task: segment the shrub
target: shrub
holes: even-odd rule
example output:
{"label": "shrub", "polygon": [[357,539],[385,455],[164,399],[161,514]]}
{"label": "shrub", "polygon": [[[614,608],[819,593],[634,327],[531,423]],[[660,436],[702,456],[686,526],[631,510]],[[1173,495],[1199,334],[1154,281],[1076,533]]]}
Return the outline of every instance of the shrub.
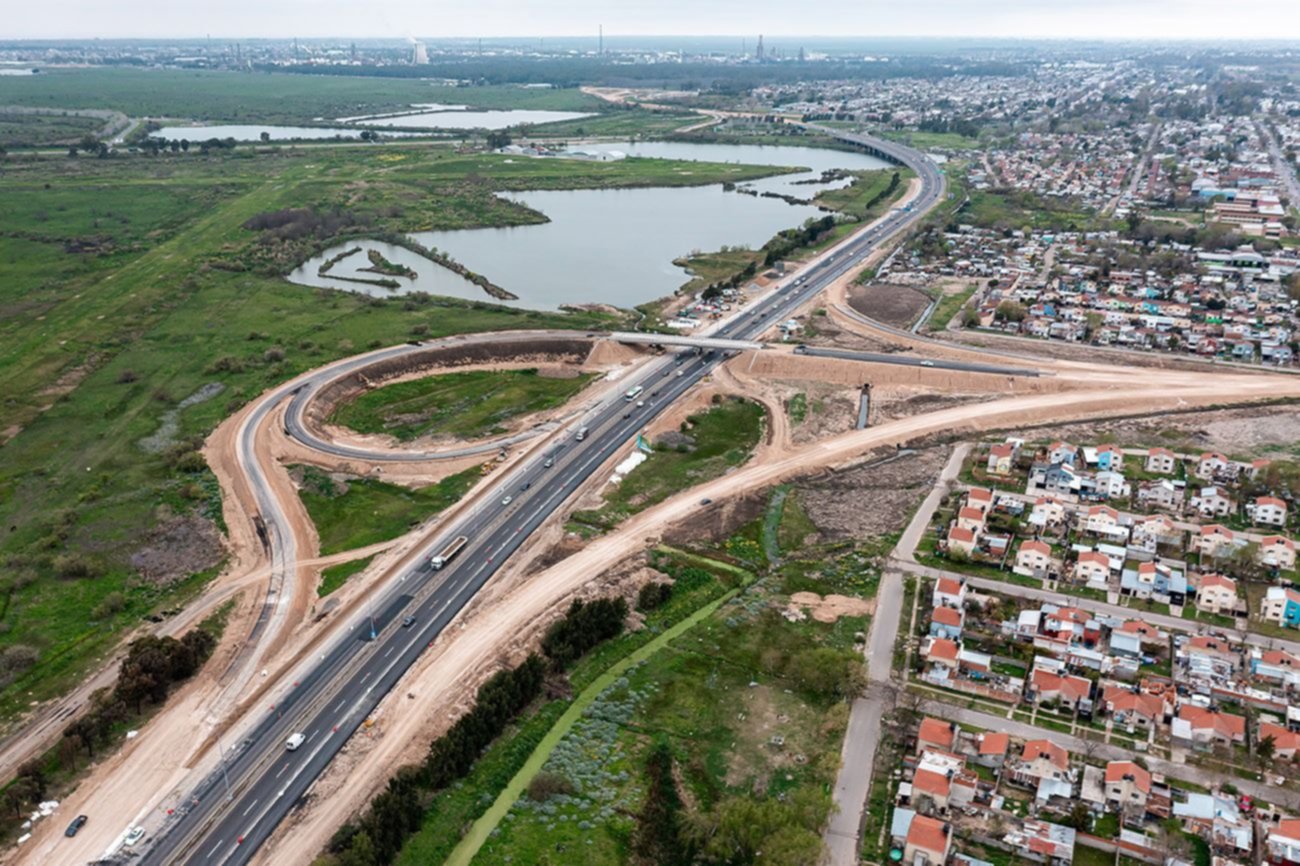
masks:
{"label": "shrub", "polygon": [[76,579],[96,577],[102,572],[99,565],[88,557],[82,554],[74,553],[67,553],[55,557],[52,566],[57,575],[66,579]]}
{"label": "shrub", "polygon": [[568,796],[574,794],[576,789],[570,780],[560,774],[552,772],[540,772],[530,783],[527,790],[527,796],[532,800],[538,802],[544,802],[555,796]]}
{"label": "shrub", "polygon": [[125,598],[121,592],[114,591],[105,596],[97,606],[92,610],[91,618],[95,620],[103,620],[109,618],[125,609]]}
{"label": "shrub", "polygon": [[277,346],[267,349],[263,354],[263,360],[268,363],[277,363],[285,360],[285,351],[281,348]]}
{"label": "shrub", "polygon": [[672,583],[650,581],[641,587],[638,596],[636,608],[641,611],[648,611],[656,609],[668,601],[672,594]]}

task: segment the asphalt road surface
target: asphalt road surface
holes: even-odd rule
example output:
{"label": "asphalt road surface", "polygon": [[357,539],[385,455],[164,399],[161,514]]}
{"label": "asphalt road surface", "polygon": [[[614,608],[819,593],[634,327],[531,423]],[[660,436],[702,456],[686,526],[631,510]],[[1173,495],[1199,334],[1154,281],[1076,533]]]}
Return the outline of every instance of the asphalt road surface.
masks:
{"label": "asphalt road surface", "polygon": [[[645,389],[635,400],[611,397],[569,427],[562,441],[505,474],[477,508],[455,522],[420,555],[420,566],[402,575],[372,601],[370,611],[358,616],[346,638],[339,640],[277,706],[263,709],[265,716],[239,744],[228,744],[223,766],[205,778],[139,854],[142,864],[192,864],[196,866],[236,866],[247,863],[382,699],[510,555],[605,462],[663,410],[725,359],[721,352],[684,350],[666,356],[626,384]],[[713,335],[749,339],[757,337],[859,263],[893,233],[922,217],[944,194],[943,175],[929,158],[899,144],[819,129],[913,168],[922,181],[922,191],[909,207],[891,212],[877,225],[846,242],[805,271],[713,331]],[[433,571],[426,562],[459,534],[470,542],[443,570]],[[292,733],[302,733],[306,740],[293,752],[284,747]],[[579,442],[575,433],[584,426],[588,434]],[[370,353],[366,363],[384,354]],[[285,388],[282,400],[296,389]]]}
{"label": "asphalt road surface", "polygon": [[796,354],[868,362],[951,370],[969,372],[1031,377],[1037,377],[1041,374],[1036,370],[971,362],[953,361],[937,359],[926,359],[894,353],[879,353],[821,348],[807,346],[796,348]]}

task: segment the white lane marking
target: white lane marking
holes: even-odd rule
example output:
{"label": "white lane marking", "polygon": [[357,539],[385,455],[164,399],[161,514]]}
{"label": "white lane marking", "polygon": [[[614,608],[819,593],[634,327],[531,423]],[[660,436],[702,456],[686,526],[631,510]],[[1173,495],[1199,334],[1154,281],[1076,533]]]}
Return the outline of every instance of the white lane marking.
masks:
{"label": "white lane marking", "polygon": [[344,705],[346,701],[342,700],[341,700],[337,706],[336,704],[335,711],[335,712],[339,711]]}
{"label": "white lane marking", "polygon": [[259,800],[255,800],[243,811],[243,816],[247,816],[250,811],[258,804]]}
{"label": "white lane marking", "polygon": [[277,779],[287,770],[290,764],[287,761],[276,774],[275,777]]}
{"label": "white lane marking", "polygon": [[383,657],[388,658],[391,654],[393,652],[393,648],[391,645],[388,650],[385,653]]}
{"label": "white lane marking", "polygon": [[220,848],[222,840],[218,840],[212,849],[207,854],[205,859],[210,860],[217,850]]}

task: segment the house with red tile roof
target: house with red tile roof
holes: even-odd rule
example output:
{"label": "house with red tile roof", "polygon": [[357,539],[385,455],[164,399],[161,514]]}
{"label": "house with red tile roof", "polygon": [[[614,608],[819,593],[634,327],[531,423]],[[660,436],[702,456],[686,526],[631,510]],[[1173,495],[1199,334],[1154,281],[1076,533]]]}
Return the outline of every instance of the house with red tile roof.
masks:
{"label": "house with red tile roof", "polygon": [[1279,535],[1263,536],[1260,541],[1256,556],[1259,562],[1266,565],[1282,569],[1291,569],[1295,567],[1296,561],[1296,550],[1294,542],[1290,539]]}
{"label": "house with red tile roof", "polygon": [[1221,574],[1209,573],[1200,576],[1196,591],[1196,605],[1201,610],[1216,614],[1232,615],[1240,607],[1241,601],[1238,594],[1236,581]]}
{"label": "house with red tile roof", "polygon": [[1279,498],[1271,496],[1260,496],[1246,506],[1246,510],[1253,523],[1260,525],[1274,526],[1278,527],[1285,526],[1288,512],[1287,503]]}
{"label": "house with red tile roof", "polygon": [[956,727],[954,723],[933,718],[927,716],[921,723],[918,729],[917,742],[917,754],[927,750],[947,752],[952,752],[956,734]]}
{"label": "house with red tile roof", "polygon": [[986,732],[977,735],[976,739],[977,753],[976,762],[982,765],[992,767],[1000,767],[1004,764],[1011,737],[1005,732]]}
{"label": "house with red tile roof", "polygon": [[1117,810],[1132,808],[1139,810],[1139,814],[1145,810],[1151,790],[1151,776],[1149,772],[1132,761],[1109,761],[1105,769],[1105,793],[1107,805]]}
{"label": "house with red tile roof", "polygon": [[958,608],[944,607],[932,608],[930,633],[935,636],[950,638],[956,640],[960,638],[964,625],[964,611]]}
{"label": "house with red tile roof", "polygon": [[937,664],[956,669],[960,652],[960,646],[955,642],[945,638],[938,638],[930,637],[923,646],[922,655],[933,664]]}
{"label": "house with red tile roof", "polygon": [[1163,722],[1166,711],[1165,701],[1158,696],[1124,687],[1111,685],[1104,688],[1102,701],[1107,711],[1117,724],[1131,724],[1137,727],[1148,728],[1158,725]]}
{"label": "house with red tile roof", "polygon": [[1172,474],[1176,468],[1179,457],[1171,450],[1159,447],[1153,447],[1148,450],[1144,465],[1147,472],[1159,474]]}
{"label": "house with red tile roof", "polygon": [[947,548],[950,552],[957,552],[968,557],[973,554],[976,546],[977,537],[975,531],[959,526],[954,526],[949,531],[946,538]]}
{"label": "house with red tile roof", "polygon": [[1246,718],[1219,710],[1185,703],[1180,706],[1172,727],[1173,738],[1204,744],[1219,743],[1224,744],[1245,743]]}
{"label": "house with red tile roof", "polygon": [[942,576],[936,581],[932,596],[932,607],[938,607],[945,606],[957,608],[963,607],[966,598],[967,588],[964,581]]}
{"label": "house with red tile roof", "polygon": [[1192,544],[1194,551],[1204,556],[1226,555],[1230,553],[1234,544],[1235,534],[1224,526],[1217,524],[1210,524],[1201,527],[1199,531],[1194,538]]}
{"label": "house with red tile roof", "polygon": [[912,819],[907,833],[904,851],[904,862],[908,864],[923,864],[923,866],[941,866],[946,862],[952,841],[950,827],[946,822],[928,816],[917,814]]}
{"label": "house with red tile roof", "polygon": [[1054,702],[1072,711],[1081,701],[1091,697],[1092,683],[1086,678],[1075,675],[1061,675],[1042,668],[1034,668],[1031,672],[1029,680],[1029,689],[1034,703]]}
{"label": "house with red tile roof", "polygon": [[1258,729],[1257,744],[1272,737],[1273,743],[1273,754],[1275,758],[1288,761],[1293,760],[1300,749],[1300,734],[1285,727],[1269,722],[1261,722]]}

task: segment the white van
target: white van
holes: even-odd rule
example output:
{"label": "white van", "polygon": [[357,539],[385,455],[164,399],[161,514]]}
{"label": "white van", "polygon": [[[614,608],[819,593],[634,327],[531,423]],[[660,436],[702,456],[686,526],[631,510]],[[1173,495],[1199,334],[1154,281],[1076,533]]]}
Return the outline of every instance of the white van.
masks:
{"label": "white van", "polygon": [[305,741],[305,734],[298,732],[291,735],[286,742],[285,746],[288,751],[293,751],[298,749]]}

